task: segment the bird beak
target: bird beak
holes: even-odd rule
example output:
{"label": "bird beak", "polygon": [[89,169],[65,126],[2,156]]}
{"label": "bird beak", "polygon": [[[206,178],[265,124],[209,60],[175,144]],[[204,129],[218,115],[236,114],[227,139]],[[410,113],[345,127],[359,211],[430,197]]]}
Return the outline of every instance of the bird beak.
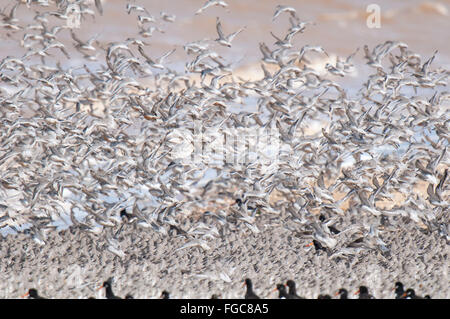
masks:
{"label": "bird beak", "polygon": [[24,298],[29,296],[29,292],[25,293],[25,294],[20,297],[23,298]]}
{"label": "bird beak", "polygon": [[359,290],[355,292],[355,296],[356,295],[360,293],[360,290]]}
{"label": "bird beak", "polygon": [[402,294],[402,298],[406,297],[407,295],[406,291],[405,293]]}
{"label": "bird beak", "polygon": [[103,283],[101,286],[97,288],[97,292],[98,291],[103,288],[104,288]]}
{"label": "bird beak", "polygon": [[305,246],[305,247],[309,247],[313,245],[315,243],[312,242],[306,245]]}
{"label": "bird beak", "polygon": [[338,296],[339,295],[339,291],[335,293],[335,296]]}

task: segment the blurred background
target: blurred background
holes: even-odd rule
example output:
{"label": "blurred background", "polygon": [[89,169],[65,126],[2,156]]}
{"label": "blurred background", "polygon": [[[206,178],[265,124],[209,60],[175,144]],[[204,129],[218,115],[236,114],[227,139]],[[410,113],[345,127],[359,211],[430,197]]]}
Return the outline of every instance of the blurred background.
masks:
{"label": "blurred background", "polygon": [[[371,49],[376,45],[387,40],[401,41],[409,44],[409,49],[427,58],[438,50],[435,62],[446,68],[450,65],[450,45],[448,40],[450,35],[449,0],[434,1],[414,0],[314,0],[285,0],[281,1],[263,0],[227,0],[228,7],[209,7],[200,14],[195,14],[207,0],[130,1],[120,0],[102,0],[103,15],[99,15],[94,6],[95,16],[84,15],[81,28],[75,30],[80,39],[87,40],[95,35],[102,43],[119,42],[131,37],[139,38],[138,15],[148,15],[134,10],[128,15],[126,8],[128,3],[144,6],[152,16],[156,18],[156,22],[151,24],[163,32],[154,31],[150,38],[139,37],[151,45],[146,49],[150,56],[158,57],[174,47],[178,50],[168,59],[168,64],[178,71],[183,71],[187,58],[182,46],[188,42],[217,38],[216,25],[216,17],[220,17],[225,34],[229,34],[245,26],[246,30],[235,37],[232,48],[226,48],[215,43],[211,46],[228,61],[249,72],[254,71],[253,66],[262,56],[259,47],[259,42],[264,42],[273,50],[275,40],[271,33],[283,38],[290,26],[289,13],[283,13],[273,22],[272,17],[278,4],[293,6],[302,21],[313,21],[316,25],[308,25],[304,33],[295,35],[293,42],[294,48],[300,48],[304,45],[321,45],[330,55],[347,56],[361,48],[354,61],[363,60],[363,45],[367,44]],[[0,58],[10,55],[21,56],[25,53],[18,40],[23,36],[23,32],[2,29]],[[26,1],[22,0],[23,4],[18,7],[15,14],[23,26],[31,24],[36,11],[52,10],[52,1],[39,0],[50,4],[44,9],[34,5],[27,8]],[[381,28],[369,28],[366,23],[368,15],[366,7],[370,4],[377,4],[381,10]],[[69,62],[62,54],[62,63],[76,64],[78,58],[82,59],[82,55],[75,51],[72,44],[67,46],[67,50],[74,53]],[[8,13],[17,1],[0,0],[0,9]],[[66,38],[71,44],[70,30],[63,30],[58,36],[58,40]],[[164,21],[161,17],[162,12],[175,16],[175,22]],[[61,24],[61,20],[50,17],[54,25]]]}

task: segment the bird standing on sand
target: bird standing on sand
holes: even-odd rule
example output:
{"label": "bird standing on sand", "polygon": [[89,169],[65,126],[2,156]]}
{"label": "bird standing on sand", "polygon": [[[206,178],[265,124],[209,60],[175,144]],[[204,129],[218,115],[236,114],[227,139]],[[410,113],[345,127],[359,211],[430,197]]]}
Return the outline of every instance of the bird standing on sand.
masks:
{"label": "bird standing on sand", "polygon": [[40,296],[35,288],[30,288],[27,293],[22,296],[22,298],[28,297],[28,299],[47,299],[41,296]]}
{"label": "bird standing on sand", "polygon": [[414,289],[410,288],[406,290],[402,296],[403,298],[401,299],[430,299],[432,298],[428,295],[424,296],[426,297],[417,296],[415,293]]}
{"label": "bird standing on sand", "polygon": [[373,295],[369,294],[368,288],[365,286],[360,286],[358,291],[354,295],[359,294],[359,299],[375,299],[375,297]]}
{"label": "bird standing on sand", "polygon": [[340,296],[340,299],[348,299],[348,291],[346,289],[342,288],[334,295],[339,296]]}
{"label": "bird standing on sand", "polygon": [[316,251],[317,252],[321,250],[325,251],[326,253],[326,248],[324,247],[323,246],[320,242],[314,239],[314,240],[306,245],[305,246],[305,247],[309,247],[313,245],[314,245],[314,247]]}
{"label": "bird standing on sand", "polygon": [[246,285],[247,289],[245,296],[245,299],[260,299],[260,297],[256,295],[254,291],[253,290],[253,286],[252,281],[248,278],[244,280],[244,285]]}
{"label": "bird standing on sand", "polygon": [[305,299],[305,298],[298,296],[296,290],[296,285],[294,281],[293,280],[289,280],[286,282],[286,286],[290,289],[289,290],[288,294],[295,297],[291,299]]}
{"label": "bird standing on sand", "polygon": [[281,299],[292,299],[294,298],[290,298],[290,296],[286,290],[286,286],[282,284],[277,284],[277,285],[274,291],[278,291],[279,293],[278,298]]}
{"label": "bird standing on sand", "polygon": [[170,293],[168,291],[164,290],[161,294],[160,299],[170,299]]}
{"label": "bird standing on sand", "polygon": [[99,290],[103,288],[105,288],[106,298],[109,299],[122,299],[119,297],[114,295],[111,284],[112,282],[112,278],[109,278],[107,281],[103,282],[103,284],[96,290]]}

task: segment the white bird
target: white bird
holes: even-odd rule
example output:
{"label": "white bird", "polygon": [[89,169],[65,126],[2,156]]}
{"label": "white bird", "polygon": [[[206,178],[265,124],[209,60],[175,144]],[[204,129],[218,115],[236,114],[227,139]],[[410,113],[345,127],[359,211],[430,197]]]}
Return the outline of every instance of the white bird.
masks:
{"label": "white bird", "polygon": [[201,248],[206,251],[211,249],[206,242],[206,241],[199,239],[193,239],[175,250],[176,251],[178,251],[184,249],[193,247],[197,247]]}
{"label": "white bird", "polygon": [[221,0],[208,0],[201,8],[197,10],[195,14],[197,15],[201,13],[208,8],[214,6],[228,7],[228,5],[225,1]]}
{"label": "white bird", "polygon": [[163,65],[165,59],[177,50],[175,49],[173,49],[167,52],[160,57],[156,59],[156,62],[145,54],[145,53],[142,46],[138,46],[138,49],[141,55],[145,58],[147,63],[152,67],[159,69],[163,69],[167,68]]}
{"label": "white bird", "polygon": [[132,4],[127,4],[126,7],[127,12],[129,15],[132,11],[143,12],[147,13],[149,16],[150,14],[145,7],[140,6]]}
{"label": "white bird", "polygon": [[222,30],[221,22],[220,21],[218,17],[217,16],[216,23],[216,29],[219,36],[220,37],[214,41],[216,41],[220,44],[224,46],[231,47],[231,43],[236,36],[246,28],[247,27],[244,27],[235,32],[234,32],[227,36],[225,36]]}
{"label": "white bird", "polygon": [[328,57],[329,56],[327,52],[320,46],[304,45],[306,46],[303,46],[299,53],[298,57],[297,57],[299,61],[303,61],[302,60],[304,56],[307,52],[311,51],[324,54]]}

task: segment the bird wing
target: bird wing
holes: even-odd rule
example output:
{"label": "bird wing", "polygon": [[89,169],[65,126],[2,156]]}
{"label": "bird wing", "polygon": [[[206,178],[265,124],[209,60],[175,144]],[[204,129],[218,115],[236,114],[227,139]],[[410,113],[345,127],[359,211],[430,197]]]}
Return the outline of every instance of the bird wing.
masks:
{"label": "bird wing", "polygon": [[149,63],[154,64],[154,62],[151,58],[146,55],[142,47],[140,46],[138,46],[138,50],[140,53]]}
{"label": "bird wing", "polygon": [[224,34],[223,33],[221,23],[218,17],[217,16],[216,22],[216,26],[217,32],[219,36],[219,38],[225,38]]}
{"label": "bird wing", "polygon": [[167,52],[158,59],[158,62],[161,63],[169,56],[176,51],[176,48],[173,49]]}
{"label": "bird wing", "polygon": [[244,27],[239,30],[233,33],[228,36],[228,41],[231,42],[234,38],[237,35],[243,31],[246,27]]}
{"label": "bird wing", "polygon": [[101,0],[95,0],[95,5],[101,16],[102,14],[103,16],[103,9],[102,5]]}

